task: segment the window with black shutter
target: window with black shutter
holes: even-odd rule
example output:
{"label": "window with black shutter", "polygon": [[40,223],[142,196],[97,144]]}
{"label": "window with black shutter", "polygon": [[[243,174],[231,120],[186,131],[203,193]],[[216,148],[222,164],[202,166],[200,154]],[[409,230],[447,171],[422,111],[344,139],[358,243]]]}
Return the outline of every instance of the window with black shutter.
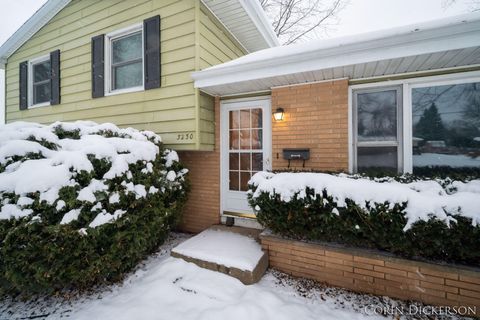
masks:
{"label": "window with black shutter", "polygon": [[47,55],[39,57],[20,63],[19,88],[20,104],[19,106],[21,111],[29,108],[37,107],[60,104],[60,51],[56,50]]}
{"label": "window with black shutter", "polygon": [[94,98],[108,95],[159,88],[161,84],[160,59],[160,16],[155,16],[145,20],[141,23],[103,35],[92,38],[92,95]]}

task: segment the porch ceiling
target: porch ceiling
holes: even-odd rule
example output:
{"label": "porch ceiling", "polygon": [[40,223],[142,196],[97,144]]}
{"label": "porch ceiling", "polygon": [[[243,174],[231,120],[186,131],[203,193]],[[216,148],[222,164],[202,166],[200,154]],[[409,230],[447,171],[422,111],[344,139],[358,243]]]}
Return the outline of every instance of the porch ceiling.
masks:
{"label": "porch ceiling", "polygon": [[480,67],[480,14],[476,13],[427,23],[422,25],[410,26],[358,36],[327,40],[287,47],[280,47],[263,50],[224,64],[194,73],[195,86],[210,94],[220,96],[267,90],[273,87],[342,78],[348,78],[357,80],[405,74],[442,70]]}

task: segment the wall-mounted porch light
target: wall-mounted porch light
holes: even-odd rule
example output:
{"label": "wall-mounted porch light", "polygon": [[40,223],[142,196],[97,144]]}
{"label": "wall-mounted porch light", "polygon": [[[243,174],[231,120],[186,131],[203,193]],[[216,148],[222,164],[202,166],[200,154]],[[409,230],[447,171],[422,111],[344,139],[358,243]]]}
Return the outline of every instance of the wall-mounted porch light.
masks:
{"label": "wall-mounted porch light", "polygon": [[273,116],[276,122],[277,121],[283,121],[284,117],[284,109],[282,108],[277,108],[276,111],[273,112]]}

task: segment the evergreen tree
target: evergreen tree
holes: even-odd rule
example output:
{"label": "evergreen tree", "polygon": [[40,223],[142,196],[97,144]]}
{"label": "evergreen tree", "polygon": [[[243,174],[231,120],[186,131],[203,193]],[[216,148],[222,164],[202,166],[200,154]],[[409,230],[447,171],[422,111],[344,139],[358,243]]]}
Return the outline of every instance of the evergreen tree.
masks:
{"label": "evergreen tree", "polygon": [[424,110],[424,112],[419,121],[415,127],[415,136],[422,138],[426,141],[437,140],[445,140],[446,136],[446,129],[443,124],[442,119],[434,102],[430,107]]}

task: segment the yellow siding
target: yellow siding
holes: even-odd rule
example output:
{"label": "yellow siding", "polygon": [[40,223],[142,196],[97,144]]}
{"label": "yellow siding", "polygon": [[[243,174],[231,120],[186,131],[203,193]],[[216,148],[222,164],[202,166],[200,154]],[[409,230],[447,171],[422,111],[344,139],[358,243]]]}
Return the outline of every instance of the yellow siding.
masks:
{"label": "yellow siding", "polygon": [[[238,57],[244,54],[240,46],[198,0],[103,0],[73,0],[48,23],[10,57],[6,66],[6,112],[7,122],[22,120],[49,123],[57,121],[92,120],[98,122],[112,122],[122,127],[131,126],[141,129],[151,130],[161,134],[163,140],[169,147],[186,150],[212,150],[214,143],[214,132],[213,99],[200,93],[194,87],[191,72]],[[141,22],[145,19],[157,14],[161,16],[161,29],[162,79],[161,88],[144,91],[114,95],[95,99],[91,99],[91,37],[107,33]],[[61,52],[61,105],[37,108],[23,111],[19,111],[19,63],[46,54],[58,48]]]}
{"label": "yellow siding", "polygon": [[204,69],[214,65],[226,62],[242,56],[246,53],[240,44],[233,38],[210,12],[207,7],[201,6],[200,29],[200,69]]}
{"label": "yellow siding", "polygon": [[[224,27],[211,13],[204,5],[200,5],[200,17],[198,25],[199,40],[198,57],[198,68],[201,70],[211,66],[229,61],[239,57],[246,53],[240,44],[229,33]],[[202,142],[209,147],[202,147],[213,150],[215,141],[214,104],[214,98],[203,93],[199,94],[199,129]]]}

